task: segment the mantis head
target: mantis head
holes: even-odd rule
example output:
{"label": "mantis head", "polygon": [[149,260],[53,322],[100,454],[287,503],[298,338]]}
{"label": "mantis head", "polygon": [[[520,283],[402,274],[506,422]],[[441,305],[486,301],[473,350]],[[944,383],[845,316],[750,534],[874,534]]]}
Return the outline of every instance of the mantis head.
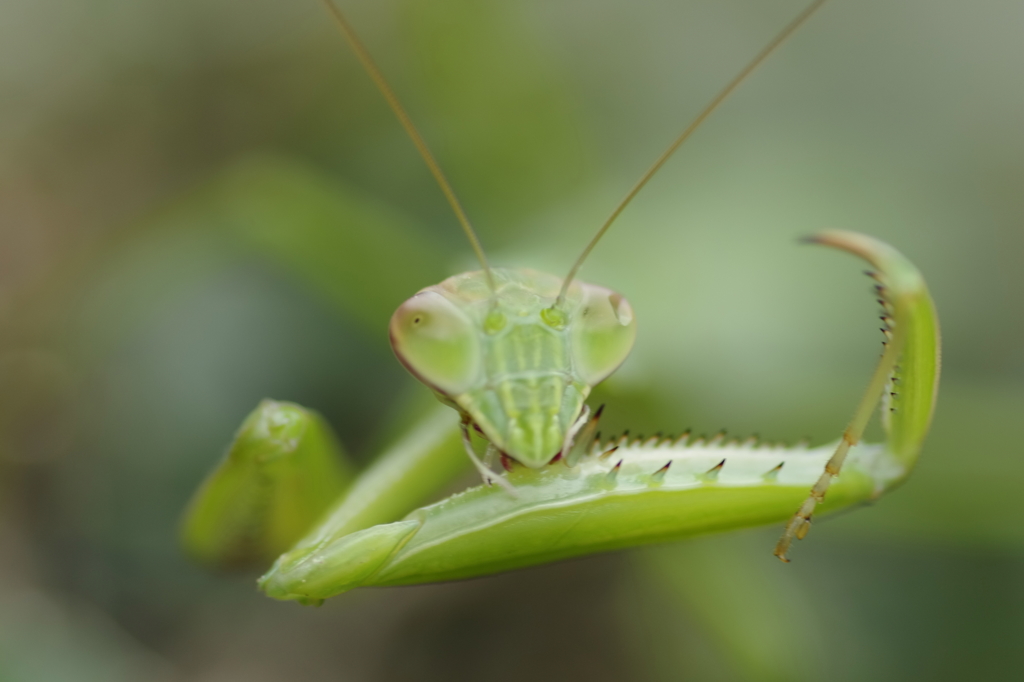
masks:
{"label": "mantis head", "polygon": [[627,357],[636,333],[632,309],[624,298],[610,290],[576,281],[576,276],[586,258],[626,207],[649,180],[738,85],[825,2],[816,0],[767,45],[687,126],[624,197],[582,251],[564,279],[527,270],[491,268],[476,233],[444,172],[359,37],[332,0],[323,0],[336,23],[413,142],[450,205],[483,269],[453,277],[414,295],[391,317],[390,338],[397,357],[411,372],[477,426],[499,450],[532,468],[545,465],[562,449],[592,387],[613,372]]}
{"label": "mantis head", "polygon": [[579,417],[591,388],[615,371],[629,355],[637,332],[633,309],[624,297],[606,288],[574,281],[559,302],[562,279],[528,269],[491,269],[495,287],[493,291],[484,271],[464,273],[419,292],[400,306],[390,320],[391,345],[402,364],[441,399],[469,417],[497,449],[532,469],[546,464],[562,450],[567,434]]}

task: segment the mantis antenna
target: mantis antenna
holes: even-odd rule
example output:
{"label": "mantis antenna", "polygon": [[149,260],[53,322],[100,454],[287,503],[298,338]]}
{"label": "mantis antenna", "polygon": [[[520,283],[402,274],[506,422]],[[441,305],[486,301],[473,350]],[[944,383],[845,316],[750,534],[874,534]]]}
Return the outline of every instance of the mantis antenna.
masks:
{"label": "mantis antenna", "polygon": [[815,0],[765,46],[710,102],[667,148],[628,192],[592,238],[573,265],[563,282],[562,287],[554,306],[560,306],[568,289],[586,258],[614,222],[638,193],[676,151],[746,78],[819,9],[826,0]]}
{"label": "mantis antenna", "polygon": [[332,0],[322,0],[324,4],[332,16],[336,24],[349,43],[362,65],[385,99],[416,147],[454,212],[475,253],[485,273],[490,290],[496,293],[496,285],[489,265],[479,240],[467,216],[452,187],[426,143],[368,51],[350,24]]}

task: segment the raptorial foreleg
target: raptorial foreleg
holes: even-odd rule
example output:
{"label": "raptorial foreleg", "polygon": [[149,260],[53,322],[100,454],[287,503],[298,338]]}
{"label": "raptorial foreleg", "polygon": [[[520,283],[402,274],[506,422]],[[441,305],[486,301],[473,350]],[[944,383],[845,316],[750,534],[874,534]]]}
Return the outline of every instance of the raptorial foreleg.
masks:
{"label": "raptorial foreleg", "polygon": [[[915,267],[891,246],[865,235],[834,230],[822,233],[806,241],[840,249],[861,257],[871,263],[875,271],[867,273],[877,281],[876,292],[884,310],[881,318],[886,339],[882,356],[839,444],[807,498],[788,523],[773,553],[783,561],[794,539],[803,539],[809,530],[811,518],[817,505],[822,502],[831,482],[840,472],[849,449],[860,441],[876,405],[884,398],[887,387],[899,380],[900,411],[892,413],[888,409],[883,415],[883,425],[887,432],[887,447],[897,460],[909,467],[913,466],[931,418],[937,386],[940,358],[938,328],[933,306],[923,279]],[[895,402],[887,400],[882,404],[896,410]],[[894,400],[898,391],[888,388]],[[909,360],[901,357],[909,349]]]}

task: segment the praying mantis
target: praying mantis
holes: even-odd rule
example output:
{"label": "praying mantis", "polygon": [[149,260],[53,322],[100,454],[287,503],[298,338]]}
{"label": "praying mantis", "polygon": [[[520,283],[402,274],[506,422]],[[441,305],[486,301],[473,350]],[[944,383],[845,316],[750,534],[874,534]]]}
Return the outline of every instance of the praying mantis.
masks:
{"label": "praying mantis", "polygon": [[[939,379],[940,345],[936,313],[922,276],[910,261],[886,243],[859,233],[831,229],[806,241],[843,250],[868,261],[882,311],[884,351],[839,443],[813,448],[711,438],[599,438],[600,411],[585,404],[592,388],[614,372],[628,356],[637,332],[637,320],[625,296],[575,277],[589,254],[642,187],[742,82],[825,2],[816,0],[789,24],[704,108],[626,194],[563,278],[527,269],[491,268],[471,223],[436,159],[351,25],[331,0],[324,5],[417,148],[456,215],[482,268],[422,289],[393,314],[388,334],[397,359],[443,403],[357,475],[345,463],[331,430],[316,413],[294,404],[264,401],[244,422],[224,459],[195,494],[182,523],[182,543],[190,555],[207,564],[229,566],[277,559],[258,584],[269,597],[315,604],[356,587],[398,585],[467,578],[591,553],[788,520],[774,554],[785,562],[793,540],[806,537],[813,516],[873,500],[909,476],[930,425]],[[459,473],[469,459],[484,484],[419,508]],[[879,403],[887,439],[883,444],[861,444],[864,429]]]}

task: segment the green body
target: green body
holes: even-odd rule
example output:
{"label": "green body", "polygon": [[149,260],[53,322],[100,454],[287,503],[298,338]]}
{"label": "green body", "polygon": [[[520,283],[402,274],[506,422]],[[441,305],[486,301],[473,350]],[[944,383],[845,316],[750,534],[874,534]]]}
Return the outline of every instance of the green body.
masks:
{"label": "green body", "polygon": [[418,378],[433,389],[442,401],[456,408],[502,452],[533,469],[547,464],[562,450],[566,436],[579,417],[592,387],[613,372],[627,357],[636,336],[636,324],[631,307],[624,297],[602,287],[574,281],[561,304],[555,306],[562,279],[529,269],[493,269],[494,292],[483,271],[460,274],[419,292],[394,313],[389,333],[397,357]]}
{"label": "green body", "polygon": [[[270,597],[313,603],[360,586],[407,584],[472,577],[586,554],[782,521],[794,511],[824,468],[834,446],[811,449],[680,438],[594,443],[572,467],[563,460],[514,469],[507,477],[519,494],[514,497],[498,487],[478,486],[419,509],[414,509],[467,467],[455,414],[448,410],[432,414],[380,456],[317,523],[293,536],[294,547],[280,556],[259,584]],[[834,231],[820,234],[815,241],[860,255],[876,268],[885,311],[895,333],[888,340],[898,351],[898,364],[882,403],[886,443],[853,447],[819,514],[871,501],[903,481],[913,468],[929,427],[938,387],[940,349],[936,313],[922,277],[913,265],[890,246],[861,234]],[[209,529],[251,528],[237,522],[253,496],[252,477],[237,476],[248,465],[229,456],[198,494],[183,527],[186,544],[210,535]],[[221,488],[217,479],[250,481],[250,485],[227,486],[237,495],[239,511],[227,525],[224,494],[216,495],[221,515],[204,499]],[[461,390],[442,393],[462,411],[470,411],[452,398],[470,393],[477,380],[472,371],[460,376],[457,356],[441,379],[454,385],[452,377],[467,382]],[[487,319],[486,290],[479,289],[464,311],[446,299],[458,312],[458,324]],[[480,277],[472,272],[428,289],[434,297],[447,286],[465,296],[464,282],[480,284]],[[465,335],[457,323],[455,342],[469,345],[471,359],[487,347],[488,337]],[[526,271],[495,271],[519,288],[523,279],[549,277]],[[272,483],[289,488],[292,477],[260,478],[262,495],[272,495]],[[534,321],[547,309],[541,296],[522,318]],[[571,333],[559,337],[574,363],[578,346]],[[577,319],[586,319],[582,284],[575,290]],[[556,280],[550,277],[543,291],[551,292]],[[220,541],[230,546],[230,535],[221,532]],[[594,288],[608,302],[610,291]],[[492,362],[479,358],[480,368]]]}
{"label": "green body", "polygon": [[[330,0],[325,1],[338,26],[408,132],[449,201],[485,271],[455,276],[419,292],[397,309],[388,328],[393,349],[403,364],[460,415],[434,416],[382,455],[321,518],[302,532],[295,523],[277,524],[274,520],[299,518],[279,501],[300,507],[308,501],[294,490],[317,490],[316,484],[297,487],[293,469],[265,466],[261,459],[228,457],[198,494],[183,524],[186,547],[206,547],[205,555],[231,558],[233,551],[218,552],[217,546],[259,546],[253,535],[286,527],[295,542],[259,581],[268,596],[314,603],[358,586],[406,584],[471,577],[601,551],[779,521],[794,513],[774,553],[783,561],[792,542],[806,536],[813,515],[875,499],[911,472],[931,420],[938,383],[939,341],[935,312],[921,275],[900,253],[876,239],[849,232],[824,232],[811,240],[856,254],[874,265],[887,345],[843,436],[834,448],[756,448],[749,444],[690,443],[686,440],[595,443],[598,413],[584,421],[588,392],[624,362],[636,336],[636,323],[628,301],[612,291],[573,280],[586,256],[632,198],[728,94],[824,2],[815,0],[724,88],[642,176],[580,254],[567,279],[521,269],[489,269],[480,243],[443,172],[351,26]],[[463,449],[488,484],[413,510],[451,478]],[[487,449],[522,463],[502,479],[480,461],[470,428],[488,440]],[[882,402],[887,443],[871,446],[859,442],[877,403]],[[297,458],[294,463],[309,476],[323,476],[322,461]]]}

